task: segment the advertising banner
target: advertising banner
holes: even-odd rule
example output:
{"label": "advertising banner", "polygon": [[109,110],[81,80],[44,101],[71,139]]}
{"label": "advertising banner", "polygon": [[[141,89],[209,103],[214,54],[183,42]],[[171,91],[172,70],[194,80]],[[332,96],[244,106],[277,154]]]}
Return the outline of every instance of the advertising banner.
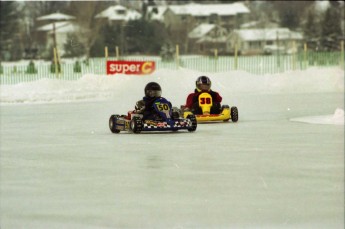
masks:
{"label": "advertising banner", "polygon": [[146,74],[151,74],[155,69],[155,62],[151,61],[107,61],[107,74],[133,74],[137,75]]}

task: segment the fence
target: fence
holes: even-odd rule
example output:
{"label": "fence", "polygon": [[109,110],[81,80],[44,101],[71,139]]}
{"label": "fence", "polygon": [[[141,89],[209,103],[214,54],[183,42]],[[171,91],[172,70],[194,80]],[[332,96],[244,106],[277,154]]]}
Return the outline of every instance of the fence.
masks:
{"label": "fence", "polygon": [[[214,56],[210,57],[206,56],[180,56],[173,61],[169,62],[163,62],[159,56],[143,56],[137,57],[133,56],[121,57],[122,60],[138,60],[142,61],[149,60],[156,62],[156,69],[177,69],[180,67],[203,72],[224,72],[234,70],[241,70],[256,74],[264,74],[277,73],[292,70],[302,70],[312,66],[318,66],[322,67],[329,66],[337,66],[344,67],[344,50],[337,52],[302,52],[293,54],[260,56]],[[105,75],[106,73],[106,60],[113,60],[116,58],[91,58],[88,62],[77,60],[62,60],[59,68],[60,72],[56,70],[54,63],[40,61],[28,62],[2,63],[0,66],[0,74],[1,84],[14,84],[22,82],[27,82],[37,80],[44,78],[70,80],[77,80],[87,73]]]}

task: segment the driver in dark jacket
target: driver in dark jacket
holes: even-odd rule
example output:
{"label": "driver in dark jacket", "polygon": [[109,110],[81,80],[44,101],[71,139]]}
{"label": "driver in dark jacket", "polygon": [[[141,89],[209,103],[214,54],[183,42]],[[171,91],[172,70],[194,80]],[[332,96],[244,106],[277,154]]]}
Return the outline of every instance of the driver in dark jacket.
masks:
{"label": "driver in dark jacket", "polygon": [[[153,106],[153,104],[157,99],[162,98],[161,95],[162,91],[160,85],[155,82],[151,82],[146,85],[144,90],[145,94],[145,95],[142,100],[140,100],[136,103],[135,108],[135,113],[143,114],[143,120],[150,119],[154,120],[161,119],[161,118]],[[171,108],[171,103],[170,106]]]}
{"label": "driver in dark jacket", "polygon": [[212,98],[213,104],[211,108],[211,114],[219,114],[221,110],[221,106],[222,98],[219,94],[218,92],[214,91],[211,90],[211,80],[206,76],[201,76],[197,78],[196,83],[196,88],[193,93],[189,94],[187,98],[185,108],[189,109],[190,110],[195,114],[202,114],[201,108],[199,106],[199,95],[204,92],[206,92],[210,94]]}

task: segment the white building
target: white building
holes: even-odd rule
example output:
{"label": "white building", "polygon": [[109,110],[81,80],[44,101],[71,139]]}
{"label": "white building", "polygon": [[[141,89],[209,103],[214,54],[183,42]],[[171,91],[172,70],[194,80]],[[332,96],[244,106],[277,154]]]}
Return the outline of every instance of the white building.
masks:
{"label": "white building", "polygon": [[112,6],[101,12],[94,17],[97,19],[105,19],[107,20],[109,24],[120,24],[125,23],[131,20],[136,20],[141,18],[142,17],[141,13],[137,12],[136,10],[130,9],[127,8],[121,5],[115,5],[117,6]]}
{"label": "white building", "polygon": [[220,53],[225,52],[226,48],[226,43],[228,35],[228,33],[226,29],[218,25],[213,24],[209,24],[203,23],[193,29],[188,35],[189,41],[190,41],[189,46],[189,51],[192,51],[194,53],[207,54],[212,53],[216,48],[219,52]]}
{"label": "white building", "polygon": [[[297,47],[300,46],[303,36],[301,33],[291,31],[287,28],[272,28],[268,29],[243,29],[235,30],[230,33],[229,38],[227,44],[227,51],[232,52],[236,49],[242,54],[259,54],[272,52],[277,51],[282,51],[282,53],[295,52]],[[293,45],[296,44],[296,46]]]}

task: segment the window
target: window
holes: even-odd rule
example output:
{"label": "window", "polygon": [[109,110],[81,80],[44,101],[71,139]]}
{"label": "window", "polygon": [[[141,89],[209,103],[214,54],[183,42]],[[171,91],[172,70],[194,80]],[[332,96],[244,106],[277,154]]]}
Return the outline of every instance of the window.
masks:
{"label": "window", "polygon": [[261,42],[259,41],[250,41],[249,43],[249,47],[253,49],[260,48],[261,48]]}
{"label": "window", "polygon": [[115,12],[119,15],[125,15],[126,11],[124,10],[118,10]]}

